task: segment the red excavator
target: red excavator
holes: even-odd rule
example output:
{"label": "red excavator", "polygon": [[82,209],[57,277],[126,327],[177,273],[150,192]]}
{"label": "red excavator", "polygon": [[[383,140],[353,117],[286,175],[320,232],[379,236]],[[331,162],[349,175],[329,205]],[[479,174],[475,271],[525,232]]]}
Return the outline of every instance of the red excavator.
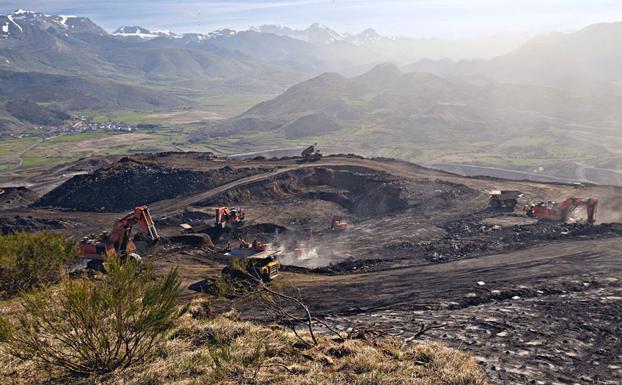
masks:
{"label": "red excavator", "polygon": [[153,219],[147,206],[138,206],[132,212],[119,219],[114,224],[111,234],[104,233],[97,239],[86,237],[80,242],[79,247],[80,255],[86,258],[102,260],[109,256],[118,255],[123,259],[136,251],[136,246],[133,240],[133,228],[138,224],[151,241],[157,241],[159,238]]}
{"label": "red excavator", "polygon": [[239,208],[219,207],[221,208],[216,208],[215,212],[216,218],[215,223],[216,227],[220,227],[224,229],[227,223],[230,223],[235,225],[243,223],[245,218],[245,214],[243,209]]}
{"label": "red excavator", "polygon": [[331,230],[338,232],[342,232],[346,230],[348,226],[347,222],[337,218],[333,218],[331,226]]}
{"label": "red excavator", "polygon": [[527,215],[530,217],[551,221],[565,222],[573,211],[578,207],[585,206],[587,210],[587,219],[588,223],[593,224],[595,221],[595,216],[598,203],[598,199],[594,197],[586,198],[580,198],[572,197],[560,202],[540,202],[536,204],[532,204],[526,208]]}

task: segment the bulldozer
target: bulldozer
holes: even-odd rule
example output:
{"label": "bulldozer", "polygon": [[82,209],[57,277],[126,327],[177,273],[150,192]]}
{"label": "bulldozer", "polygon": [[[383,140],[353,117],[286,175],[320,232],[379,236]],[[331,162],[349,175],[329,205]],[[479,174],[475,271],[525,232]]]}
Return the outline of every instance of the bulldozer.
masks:
{"label": "bulldozer", "polygon": [[519,199],[524,195],[521,191],[513,190],[498,190],[496,191],[491,191],[490,193],[489,206],[494,209],[506,208],[510,209],[514,209],[517,204]]}
{"label": "bulldozer", "polygon": [[546,221],[561,222],[566,222],[573,211],[579,207],[585,206],[587,211],[587,222],[591,224],[595,223],[595,217],[598,204],[598,198],[594,197],[584,198],[572,197],[560,202],[549,201],[547,202],[542,201],[535,204],[528,205],[525,209],[526,213],[529,217],[535,218]]}
{"label": "bulldozer", "polygon": [[311,162],[317,161],[321,160],[323,156],[321,152],[320,151],[316,149],[317,143],[315,143],[315,144],[308,147],[304,150],[302,151],[301,155],[304,161]]}

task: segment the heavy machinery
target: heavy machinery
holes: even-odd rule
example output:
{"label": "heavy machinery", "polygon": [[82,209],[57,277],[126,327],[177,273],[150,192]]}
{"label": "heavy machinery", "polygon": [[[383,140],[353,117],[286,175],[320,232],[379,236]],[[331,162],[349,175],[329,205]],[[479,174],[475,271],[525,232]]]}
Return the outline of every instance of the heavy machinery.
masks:
{"label": "heavy machinery", "polygon": [[267,256],[259,255],[251,256],[247,258],[246,267],[248,273],[267,282],[274,280],[279,274],[280,264],[279,260],[275,254],[271,254]]}
{"label": "heavy machinery", "polygon": [[243,238],[239,238],[239,245],[240,249],[251,249],[256,252],[262,252],[266,250],[267,246],[267,245],[263,243],[256,240],[255,240],[251,243],[250,243]]}
{"label": "heavy machinery", "polygon": [[551,201],[545,202],[539,202],[536,204],[532,204],[526,207],[526,214],[530,217],[548,221],[565,222],[576,208],[585,206],[587,210],[587,222],[591,224],[595,223],[595,216],[598,204],[598,199],[594,197],[584,198],[571,197],[561,202],[555,202]]}
{"label": "heavy machinery", "polygon": [[224,229],[228,223],[232,225],[239,225],[244,223],[245,217],[244,209],[238,208],[221,207],[215,209],[215,223],[216,227],[220,227]]}
{"label": "heavy machinery", "polygon": [[301,155],[304,161],[310,161],[308,162],[318,161],[322,159],[322,155],[320,151],[316,149],[317,143],[315,143],[315,144],[308,147],[304,150],[302,151]]}
{"label": "heavy machinery", "polygon": [[517,204],[519,199],[524,195],[521,191],[513,190],[498,190],[496,191],[491,191],[489,203],[490,207],[497,209],[501,208],[505,208],[514,209]]}
{"label": "heavy machinery", "polygon": [[246,255],[243,260],[243,265],[233,263],[222,270],[222,275],[225,277],[237,279],[247,279],[256,278],[266,282],[272,281],[279,275],[280,263],[276,251],[264,249],[262,252],[255,252],[255,250],[248,248],[247,250],[255,254]]}
{"label": "heavy machinery", "polygon": [[112,230],[109,234],[104,233],[97,239],[87,237],[83,238],[79,244],[79,251],[81,256],[89,259],[102,260],[108,257],[116,255],[124,259],[135,253],[137,249],[134,240],[134,234],[133,229],[137,224],[153,243],[160,238],[149,210],[148,206],[139,206],[129,213],[115,222]]}
{"label": "heavy machinery", "polygon": [[346,230],[348,226],[348,224],[344,221],[340,219],[336,218],[333,218],[331,226],[331,230],[338,232],[342,232]]}

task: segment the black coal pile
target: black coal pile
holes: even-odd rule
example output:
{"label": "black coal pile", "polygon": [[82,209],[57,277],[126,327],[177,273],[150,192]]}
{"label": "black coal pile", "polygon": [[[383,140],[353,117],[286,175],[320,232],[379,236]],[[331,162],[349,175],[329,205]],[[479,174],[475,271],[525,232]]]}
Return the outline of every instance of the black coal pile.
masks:
{"label": "black coal pile", "polygon": [[70,229],[78,227],[79,224],[61,220],[16,216],[12,218],[4,218],[0,219],[0,232],[5,235],[12,233],[23,232],[32,232],[48,230]]}
{"label": "black coal pile", "polygon": [[197,171],[166,167],[154,164],[137,162],[129,158],[124,158],[109,167],[99,169],[89,174],[75,176],[37,201],[35,205],[41,207],[51,207],[81,211],[101,211],[118,212],[130,210],[139,205],[191,194],[210,189],[222,184],[263,171],[259,169],[251,168],[234,169],[229,167],[206,171]]}
{"label": "black coal pile", "polygon": [[[622,224],[615,223],[592,225],[581,223],[565,223],[539,222],[534,224],[503,227],[485,224],[475,221],[464,220],[447,223],[443,227],[447,232],[446,236],[433,242],[423,242],[416,244],[408,245],[413,254],[424,256],[427,260],[434,262],[444,262],[477,255],[489,254],[522,249],[547,241],[561,241],[575,239],[596,239],[622,235]],[[404,245],[391,245],[387,248],[395,248],[404,247]]]}
{"label": "black coal pile", "polygon": [[26,206],[34,202],[39,198],[38,194],[31,190],[25,187],[5,187],[0,189],[0,208],[14,208],[19,207]]}
{"label": "black coal pile", "polygon": [[320,200],[333,202],[341,206],[353,214],[363,218],[367,218],[412,208],[419,214],[428,214],[437,212],[439,208],[446,208],[451,202],[463,200],[477,193],[465,186],[441,181],[425,180],[409,183],[402,179],[386,173],[359,167],[337,167],[331,168],[318,167],[297,170],[230,190],[202,202],[203,205],[242,204],[259,201],[263,202],[273,200],[294,202],[298,200]]}
{"label": "black coal pile", "polygon": [[215,213],[195,210],[187,210],[182,212],[171,215],[159,217],[155,219],[156,226],[177,226],[181,224],[186,223],[195,226],[200,225],[213,224],[215,219]]}

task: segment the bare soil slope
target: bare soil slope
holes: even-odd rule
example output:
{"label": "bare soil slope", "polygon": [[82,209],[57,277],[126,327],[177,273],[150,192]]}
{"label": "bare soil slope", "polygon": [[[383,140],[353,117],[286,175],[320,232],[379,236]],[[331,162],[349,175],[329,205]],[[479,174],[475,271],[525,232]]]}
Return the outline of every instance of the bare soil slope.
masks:
{"label": "bare soil slope", "polygon": [[[361,323],[375,324],[409,337],[418,330],[420,321],[447,324],[432,336],[475,353],[494,384],[517,383],[581,383],[617,384],[622,379],[619,331],[621,309],[622,239],[622,190],[614,187],[553,184],[463,177],[388,159],[365,159],[353,156],[332,156],[309,164],[293,158],[244,160],[215,159],[199,153],[167,154],[139,155],[69,181],[49,193],[56,205],[81,211],[68,212],[41,208],[8,208],[0,211],[3,224],[17,215],[36,221],[55,220],[80,224],[79,229],[68,226],[57,230],[77,237],[108,229],[118,214],[92,211],[102,209],[117,210],[148,201],[163,236],[179,236],[181,223],[191,223],[196,232],[209,234],[217,249],[230,242],[235,246],[238,237],[260,240],[281,251],[281,260],[285,266],[279,280],[290,290],[299,289],[313,310],[344,328]],[[188,288],[187,297],[210,284],[205,280],[216,277],[231,257],[210,249],[164,243],[146,252],[161,270],[177,265]],[[572,196],[598,196],[601,202],[595,227],[583,224],[581,211],[567,224],[539,223],[523,215],[520,205],[539,200],[558,200]],[[241,228],[222,231],[213,230],[213,208],[220,205],[245,207],[247,220]],[[514,189],[526,194],[514,212],[488,209],[489,190]],[[335,216],[350,223],[346,232],[332,232],[329,224]],[[265,314],[251,303],[240,307],[245,316],[263,318]],[[293,251],[303,245],[304,253]]]}

